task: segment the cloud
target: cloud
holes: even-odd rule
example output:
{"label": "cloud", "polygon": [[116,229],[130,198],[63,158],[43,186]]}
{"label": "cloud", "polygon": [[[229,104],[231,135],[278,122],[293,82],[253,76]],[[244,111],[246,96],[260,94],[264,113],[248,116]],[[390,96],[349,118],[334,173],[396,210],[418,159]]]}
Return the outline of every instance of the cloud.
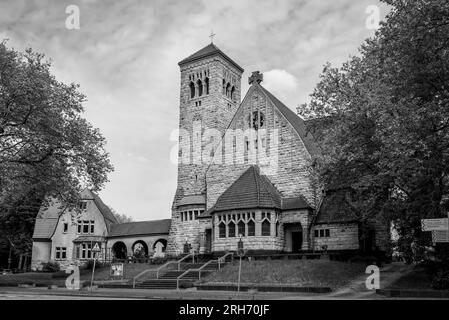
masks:
{"label": "cloud", "polygon": [[293,94],[295,94],[298,89],[298,84],[299,82],[297,78],[293,75],[284,70],[274,69],[264,73],[264,78],[263,85],[277,97],[282,100],[286,100]]}
{"label": "cloud", "polygon": [[[110,177],[110,182],[100,194],[105,202],[120,212],[139,220],[168,218],[171,214],[171,206],[177,183],[177,168],[170,160],[170,151],[176,142],[170,141],[170,133],[179,126],[179,61],[208,44],[210,31],[217,33],[213,42],[246,70],[242,78],[242,96],[246,93],[248,86],[246,79],[255,70],[266,70],[262,84],[293,110],[296,105],[308,101],[323,65],[327,60],[339,66],[351,54],[355,54],[362,41],[374,32],[365,28],[366,6],[380,3],[372,0],[343,0],[327,1],[305,0],[226,0],[211,1],[207,0],[97,1],[89,0],[49,1],[1,0],[0,5],[0,38],[10,38],[9,45],[21,50],[28,46],[47,55],[53,60],[52,70],[59,81],[79,83],[88,100],[85,106],[85,117],[104,134],[107,140],[107,149],[116,170]],[[65,8],[69,3],[80,7],[80,30],[65,29]]]}

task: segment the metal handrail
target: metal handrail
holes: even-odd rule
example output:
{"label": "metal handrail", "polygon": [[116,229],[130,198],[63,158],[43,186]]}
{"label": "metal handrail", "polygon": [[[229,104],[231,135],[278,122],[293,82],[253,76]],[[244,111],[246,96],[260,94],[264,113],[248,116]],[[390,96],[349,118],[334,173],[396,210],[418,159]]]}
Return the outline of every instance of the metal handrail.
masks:
{"label": "metal handrail", "polygon": [[220,270],[221,263],[222,261],[225,262],[227,256],[231,255],[233,261],[234,253],[232,252],[228,252],[230,253],[227,253],[223,256],[215,260],[211,260],[207,262],[199,268],[195,268],[186,270],[186,271],[177,277],[177,288],[179,291],[179,283],[180,279],[184,277],[187,274],[191,272],[198,272],[198,280],[201,280],[201,272],[205,267],[214,262],[218,263],[218,269]]}
{"label": "metal handrail", "polygon": [[181,262],[192,256],[192,263],[194,263],[194,259],[195,255],[194,251],[191,251],[193,252],[185,256],[184,257],[177,261],[178,265],[178,271],[180,271],[180,266]]}
{"label": "metal handrail", "polygon": [[140,277],[144,274],[152,271],[158,271],[154,269],[148,269],[146,270],[145,270],[140,273],[134,277],[133,278],[133,289],[135,289],[135,285],[136,279]]}
{"label": "metal handrail", "polygon": [[143,271],[137,275],[133,278],[133,289],[135,288],[135,284],[136,280],[142,276],[143,275],[149,272],[156,272],[156,278],[159,279],[159,275],[160,271],[161,270],[171,264],[177,263],[179,261],[170,261],[161,266],[156,269],[148,269]]}

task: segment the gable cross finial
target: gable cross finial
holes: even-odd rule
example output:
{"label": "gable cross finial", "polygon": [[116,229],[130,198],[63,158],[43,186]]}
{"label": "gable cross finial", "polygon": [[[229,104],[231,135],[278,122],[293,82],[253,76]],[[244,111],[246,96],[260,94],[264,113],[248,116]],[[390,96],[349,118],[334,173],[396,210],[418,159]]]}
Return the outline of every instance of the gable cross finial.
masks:
{"label": "gable cross finial", "polygon": [[248,78],[248,82],[250,85],[254,83],[255,81],[258,84],[263,81],[263,74],[258,71],[254,71],[250,77]]}
{"label": "gable cross finial", "polygon": [[211,33],[209,37],[211,38],[211,43],[213,43],[213,38],[216,34],[212,31],[214,30],[211,30]]}

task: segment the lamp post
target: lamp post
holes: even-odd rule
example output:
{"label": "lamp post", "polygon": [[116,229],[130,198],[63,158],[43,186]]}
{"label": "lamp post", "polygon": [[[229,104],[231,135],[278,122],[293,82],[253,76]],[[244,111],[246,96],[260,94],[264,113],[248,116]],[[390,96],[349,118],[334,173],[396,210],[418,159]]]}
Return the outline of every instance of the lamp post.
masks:
{"label": "lamp post", "polygon": [[239,262],[238,282],[238,292],[240,292],[241,272],[242,258],[244,254],[244,251],[242,238],[242,234],[239,234],[238,248]]}

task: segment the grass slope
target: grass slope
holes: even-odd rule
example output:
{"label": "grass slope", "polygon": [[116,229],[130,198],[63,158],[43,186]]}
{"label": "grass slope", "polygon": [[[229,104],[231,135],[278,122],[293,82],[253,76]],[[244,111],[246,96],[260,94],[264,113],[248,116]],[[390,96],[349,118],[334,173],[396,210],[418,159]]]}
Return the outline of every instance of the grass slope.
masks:
{"label": "grass slope", "polygon": [[[54,273],[32,272],[7,275],[0,275],[0,286],[16,286],[20,284],[52,285],[65,286],[65,281],[68,275],[61,271],[62,272]],[[157,269],[157,265],[153,266],[146,264],[134,263],[136,264],[124,264],[124,279],[131,279],[142,271],[149,269]],[[111,280],[110,275],[110,267],[102,267],[95,270],[94,280],[97,281]],[[81,281],[90,281],[92,274],[90,270],[84,270],[80,269],[80,275]]]}
{"label": "grass slope", "polygon": [[[364,274],[366,268],[366,264],[335,261],[319,260],[267,260],[263,261],[242,261],[242,266],[241,283],[250,284],[282,284],[319,287],[328,287],[335,289],[347,284],[352,280]],[[225,283],[236,283],[238,280],[238,273],[239,263],[237,260],[220,270],[208,275],[205,279],[205,282]]]}

